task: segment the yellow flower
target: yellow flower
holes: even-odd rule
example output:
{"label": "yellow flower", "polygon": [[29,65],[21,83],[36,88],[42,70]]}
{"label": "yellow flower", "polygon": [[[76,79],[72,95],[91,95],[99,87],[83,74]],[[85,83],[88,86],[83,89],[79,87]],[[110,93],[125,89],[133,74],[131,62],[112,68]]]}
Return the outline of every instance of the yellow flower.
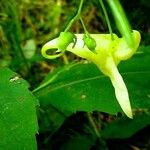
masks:
{"label": "yellow flower", "polygon": [[[133,30],[132,34],[134,41],[134,46],[130,47],[127,43],[124,37],[120,38],[115,34],[113,34],[113,41],[110,34],[90,34],[90,35],[96,42],[96,44],[95,53],[94,53],[90,50],[88,48],[84,43],[83,38],[84,34],[76,34],[77,41],[75,46],[74,47],[72,43],[68,45],[67,49],[66,50],[71,52],[81,57],[91,61],[95,64],[96,64],[99,69],[107,76],[109,77],[111,81],[113,86],[114,86],[116,98],[121,107],[124,112],[129,118],[133,118],[130,101],[129,98],[128,91],[122,77],[119,72],[117,68],[117,66],[120,62],[121,60],[125,60],[130,58],[136,51],[139,45],[141,37],[140,38],[140,33],[137,31]],[[59,54],[55,55],[48,55],[46,52],[50,49],[57,49],[58,47],[58,38],[55,38],[44,45],[42,49],[42,54],[45,58],[52,59],[60,56],[62,55],[61,51]]]}

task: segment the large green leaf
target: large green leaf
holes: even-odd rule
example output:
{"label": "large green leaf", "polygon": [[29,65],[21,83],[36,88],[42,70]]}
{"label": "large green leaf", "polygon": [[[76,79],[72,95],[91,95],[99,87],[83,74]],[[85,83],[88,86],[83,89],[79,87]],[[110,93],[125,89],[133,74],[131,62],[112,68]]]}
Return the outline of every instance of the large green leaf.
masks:
{"label": "large green leaf", "polygon": [[[94,64],[86,64],[78,63],[76,64],[71,64],[56,70],[52,74],[48,74],[48,75],[42,85],[35,90],[34,89],[34,93],[40,100],[41,105],[46,105],[50,104],[55,107],[59,110],[63,112],[89,111],[93,111],[96,110],[109,113],[114,114],[121,111],[121,109],[115,97],[114,90],[108,77],[104,76],[97,68]],[[119,69],[124,79],[128,89],[130,97],[132,108],[150,108],[150,97],[149,99],[150,91],[150,56],[149,47],[143,48],[131,59],[121,63]]]}
{"label": "large green leaf", "polygon": [[0,68],[0,149],[7,150],[13,150],[11,149],[18,150],[35,150],[37,146],[36,145],[36,141],[35,134],[37,133],[38,127],[37,123],[36,110],[37,100],[28,89],[28,85],[27,82],[20,78],[15,73],[10,70],[6,68]]}

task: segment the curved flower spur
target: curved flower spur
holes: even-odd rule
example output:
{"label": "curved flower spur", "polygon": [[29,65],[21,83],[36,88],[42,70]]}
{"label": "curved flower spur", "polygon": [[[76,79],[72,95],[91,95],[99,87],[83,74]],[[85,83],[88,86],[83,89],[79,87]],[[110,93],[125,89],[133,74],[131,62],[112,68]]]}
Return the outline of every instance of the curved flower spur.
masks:
{"label": "curved flower spur", "polygon": [[[83,40],[84,36],[84,34],[75,34],[76,38],[76,43],[73,42],[66,45],[66,50],[71,52],[75,54],[80,57],[84,58],[93,62],[105,75],[109,77],[115,90],[115,92],[116,98],[121,107],[124,112],[129,118],[133,118],[130,101],[129,98],[128,91],[122,77],[119,72],[117,68],[117,66],[120,62],[121,60],[125,60],[131,57],[136,51],[139,45],[141,37],[140,38],[140,33],[137,31],[133,30],[131,34],[133,38],[134,44],[133,43],[130,47],[128,43],[127,45],[126,39],[124,37],[120,38],[115,34],[113,34],[113,40],[111,34],[90,34],[90,37],[95,40],[96,44],[96,46],[94,52],[90,50]],[[42,48],[42,54],[45,58],[52,59],[56,58],[60,56],[64,53],[64,50],[62,51],[58,48],[59,38],[56,38],[46,43]],[[47,54],[48,50],[58,49],[57,50],[59,53],[55,55],[51,55]]]}

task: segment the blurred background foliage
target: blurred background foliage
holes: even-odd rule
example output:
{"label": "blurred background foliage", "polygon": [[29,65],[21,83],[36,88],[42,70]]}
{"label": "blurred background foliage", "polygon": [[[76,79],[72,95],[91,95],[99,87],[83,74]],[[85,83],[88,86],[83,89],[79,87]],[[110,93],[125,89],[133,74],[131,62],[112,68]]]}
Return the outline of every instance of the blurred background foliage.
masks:
{"label": "blurred background foliage", "polygon": [[[60,59],[51,61],[50,60],[51,64],[49,64],[49,60],[44,60],[40,54],[40,50],[43,44],[49,40],[57,36],[65,27],[68,22],[75,14],[78,8],[79,0],[42,0],[44,1],[36,0],[8,0],[10,1],[1,0],[0,3],[0,61],[0,66],[9,66],[12,70],[17,71],[32,83],[31,85],[34,86],[34,84],[40,81],[50,69],[63,64],[63,60]],[[132,2],[128,0],[122,0],[122,3],[125,9],[130,22],[133,28],[139,30],[142,35],[142,42],[144,45],[148,45],[150,41],[150,28],[149,11],[150,7],[149,0],[132,0]],[[107,25],[100,5],[98,0],[89,1],[91,0],[85,2],[82,13],[83,19],[86,23],[87,28],[90,33],[108,33]],[[76,33],[84,32],[83,31],[81,24],[77,21],[73,26],[71,30]],[[119,34],[117,30],[109,8],[105,2],[111,23],[114,32]],[[72,60],[77,59],[70,55],[68,59]],[[35,74],[34,80],[30,78],[31,74]],[[38,78],[36,74],[38,72],[43,72],[38,75]]]}
{"label": "blurred background foliage", "polygon": [[[52,72],[55,68],[60,67],[65,65],[65,61],[63,57],[56,60],[46,60],[41,56],[40,52],[42,45],[59,34],[65,27],[68,22],[75,14],[78,8],[79,0],[0,0],[0,67],[8,67],[17,72],[31,84],[31,90],[38,86],[39,84],[49,72]],[[84,113],[80,112],[68,118],[69,114],[64,114],[61,116],[57,114],[55,108],[51,107],[52,108],[46,107],[43,112],[46,117],[40,117],[41,113],[39,113],[39,123],[44,121],[44,125],[40,123],[40,135],[37,136],[39,149],[62,149],[67,150],[75,148],[77,143],[82,146],[77,149],[87,150],[90,146],[92,150],[99,149],[94,143],[100,143],[105,148],[100,149],[107,149],[103,141],[97,141],[97,140],[91,130],[87,125],[88,121]],[[144,47],[149,47],[150,43],[150,12],[149,14],[150,6],[150,0],[120,0],[123,6],[133,29],[140,30],[142,37],[141,45]],[[98,0],[87,0],[84,4],[82,12],[82,16],[87,28],[90,33],[108,33],[108,30],[105,18]],[[130,133],[125,140],[118,139],[116,140],[107,139],[107,145],[111,147],[115,150],[120,149],[127,149],[139,150],[138,145],[142,150],[142,146],[146,149],[150,149],[150,135],[143,136],[145,132],[150,131],[149,126],[132,137]],[[115,119],[115,117],[103,114],[106,117],[100,116],[96,112],[93,114],[95,118],[101,118],[102,125]],[[104,1],[108,12],[113,30],[113,32],[119,34],[107,3]],[[70,30],[76,33],[80,33],[83,31],[81,24],[77,21]],[[69,62],[80,60],[78,57],[67,53],[66,55]],[[135,142],[137,146],[134,146]],[[140,143],[136,143],[140,141]]]}

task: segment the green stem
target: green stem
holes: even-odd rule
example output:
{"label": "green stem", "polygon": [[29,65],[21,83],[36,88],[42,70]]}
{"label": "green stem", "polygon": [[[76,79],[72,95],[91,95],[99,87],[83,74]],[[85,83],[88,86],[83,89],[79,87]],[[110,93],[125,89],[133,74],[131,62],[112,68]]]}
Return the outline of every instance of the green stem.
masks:
{"label": "green stem", "polygon": [[134,47],[135,43],[135,42],[132,35],[132,31],[129,23],[124,11],[122,7],[122,5],[121,5],[119,0],[107,0],[107,2],[109,5],[111,9],[113,16],[114,16],[117,27],[122,35],[125,39],[127,43],[131,48]]}
{"label": "green stem", "polygon": [[87,116],[90,123],[93,128],[94,131],[97,137],[100,138],[101,137],[98,129],[95,123],[91,114],[92,113],[87,113]]}
{"label": "green stem", "polygon": [[85,34],[87,34],[89,37],[89,34],[87,30],[83,21],[81,17],[80,16],[80,20],[84,30]]}
{"label": "green stem", "polygon": [[105,142],[101,137],[99,130],[94,121],[93,117],[91,113],[87,113],[87,115],[89,122],[93,128],[94,131],[98,139],[100,145],[102,149],[107,150],[106,147],[106,143]]}
{"label": "green stem", "polygon": [[111,26],[107,12],[105,6],[103,2],[103,0],[99,0],[101,6],[105,16],[108,27],[109,31],[111,35],[112,41],[114,39],[113,36],[113,34]]}
{"label": "green stem", "polygon": [[63,57],[63,60],[65,65],[69,64],[68,58],[67,57],[65,53],[64,53],[62,57]]}
{"label": "green stem", "polygon": [[74,22],[78,19],[79,19],[81,12],[84,0],[81,0],[79,6],[77,13],[70,21],[67,26],[65,30],[63,31],[65,32],[69,30]]}

